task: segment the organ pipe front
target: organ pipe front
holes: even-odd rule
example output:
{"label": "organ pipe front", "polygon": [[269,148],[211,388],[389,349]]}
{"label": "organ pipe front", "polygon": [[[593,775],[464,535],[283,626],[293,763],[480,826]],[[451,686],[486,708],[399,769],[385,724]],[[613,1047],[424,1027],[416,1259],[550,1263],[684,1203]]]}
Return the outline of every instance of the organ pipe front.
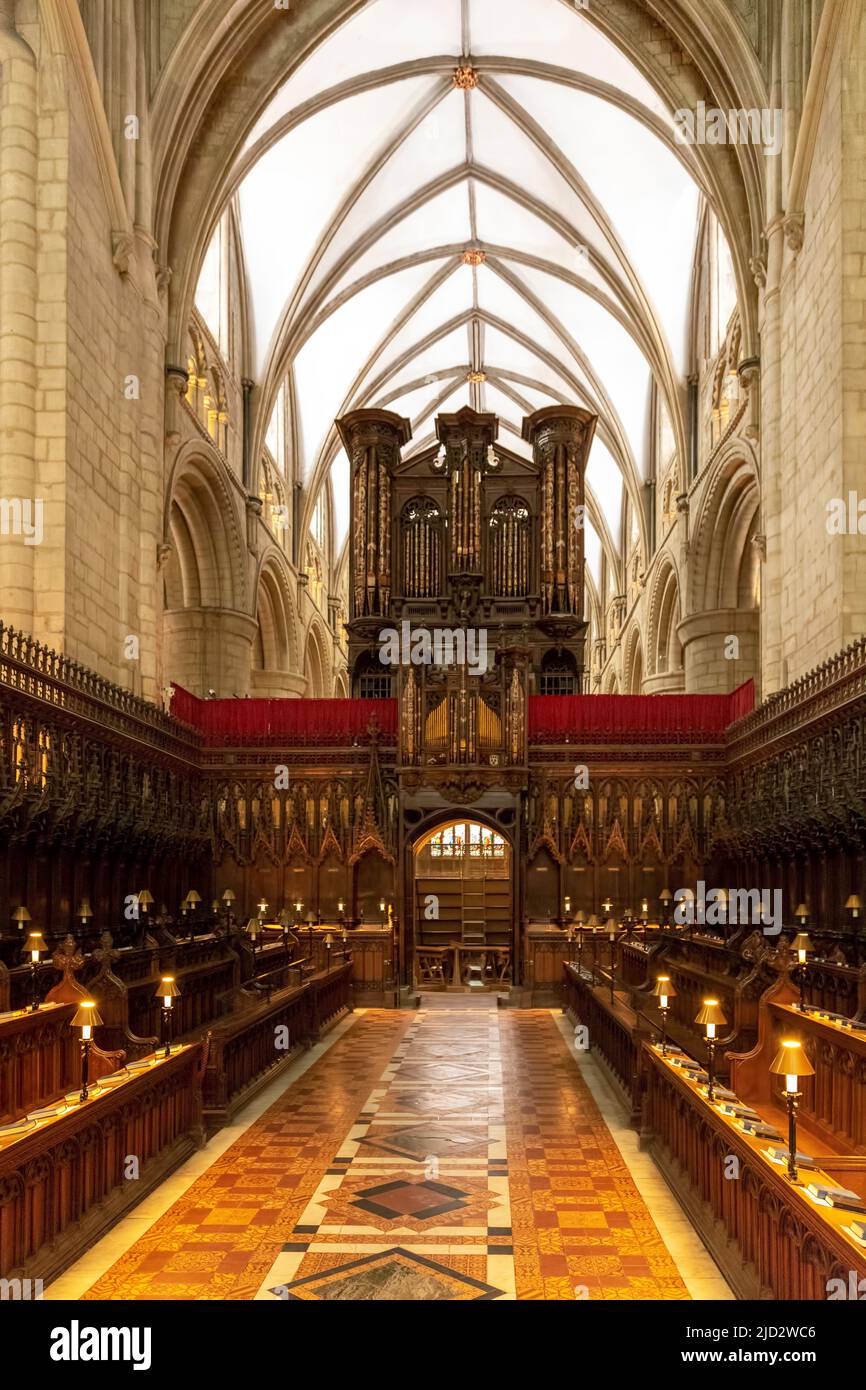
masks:
{"label": "organ pipe front", "polygon": [[441,593],[440,557],[441,549],[442,518],[439,508],[431,499],[417,498],[408,503],[403,510],[402,519],[403,573],[403,592],[405,596],[416,598],[435,598]]}
{"label": "organ pipe front", "polygon": [[444,473],[448,480],[449,544],[448,565],[452,575],[479,575],[482,571],[482,494],[484,478],[498,467],[493,449],[498,426],[495,416],[465,409],[452,415],[439,415],[436,422],[437,434],[444,448]]}
{"label": "organ pipe front", "polygon": [[353,618],[387,615],[390,606],[392,576],[391,551],[392,480],[400,456],[400,449],[411,439],[411,427],[408,421],[392,412],[378,410],[356,410],[337,421],[337,427],[351,466],[353,536],[352,540],[350,588]]}
{"label": "organ pipe front", "polygon": [[583,617],[584,563],[585,469],[598,418],[579,407],[556,406],[535,412],[524,420],[523,437],[532,445],[534,458],[539,471],[541,496],[541,586],[542,606],[545,614]]}
{"label": "organ pipe front", "polygon": [[496,597],[524,597],[529,593],[530,577],[530,551],[529,512],[525,503],[518,497],[503,498],[493,509],[490,520],[490,568],[491,590]]}

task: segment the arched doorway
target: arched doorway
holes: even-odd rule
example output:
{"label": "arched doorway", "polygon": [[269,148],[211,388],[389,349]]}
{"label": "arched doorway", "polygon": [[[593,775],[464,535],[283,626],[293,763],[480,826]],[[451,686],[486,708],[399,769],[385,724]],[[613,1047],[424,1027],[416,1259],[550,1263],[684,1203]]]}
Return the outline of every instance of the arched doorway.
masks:
{"label": "arched doorway", "polygon": [[501,829],[468,816],[457,816],[421,833],[412,846],[414,929],[414,983],[426,989],[505,988],[510,980],[513,913],[513,869],[511,844]]}

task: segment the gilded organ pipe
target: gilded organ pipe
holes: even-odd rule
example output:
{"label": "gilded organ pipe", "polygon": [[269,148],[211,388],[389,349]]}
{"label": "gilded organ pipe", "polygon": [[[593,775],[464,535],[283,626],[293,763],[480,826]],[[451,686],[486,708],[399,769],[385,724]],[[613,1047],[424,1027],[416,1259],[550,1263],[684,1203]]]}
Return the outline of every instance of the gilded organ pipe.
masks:
{"label": "gilded organ pipe", "polygon": [[584,599],[583,534],[578,522],[585,495],[584,480],[586,466],[598,418],[579,407],[557,406],[538,411],[524,420],[523,436],[531,445],[541,481],[541,588],[544,613],[582,617]]}
{"label": "gilded organ pipe", "polygon": [[371,409],[352,411],[336,422],[352,471],[352,575],[350,589],[352,604],[352,618],[387,615],[391,594],[391,493],[393,472],[400,459],[400,450],[411,438],[410,423],[393,412]]}

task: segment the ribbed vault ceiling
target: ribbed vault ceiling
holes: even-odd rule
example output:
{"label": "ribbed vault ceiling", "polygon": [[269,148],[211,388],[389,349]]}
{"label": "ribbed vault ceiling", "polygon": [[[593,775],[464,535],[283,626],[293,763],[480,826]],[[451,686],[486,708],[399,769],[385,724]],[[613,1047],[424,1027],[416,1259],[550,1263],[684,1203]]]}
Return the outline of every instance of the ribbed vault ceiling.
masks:
{"label": "ribbed vault ceiling", "polygon": [[[252,130],[235,176],[247,273],[255,372],[268,415],[282,381],[290,380],[295,413],[293,448],[310,497],[332,476],[338,547],[348,527],[348,465],[332,425],[335,417],[356,406],[384,406],[412,419],[412,451],[433,441],[435,414],[467,404],[499,415],[501,443],[523,454],[522,415],[555,402],[579,403],[597,412],[601,420],[588,471],[592,522],[586,552],[596,580],[601,545],[617,556],[624,486],[637,503],[649,456],[649,392],[654,379],[680,449],[684,438],[681,408],[690,296],[701,190],[690,151],[674,142],[672,117],[637,68],[568,0],[443,0],[421,5],[399,0],[374,0],[331,35],[289,76]],[[472,68],[474,87],[455,84],[455,69]]]}

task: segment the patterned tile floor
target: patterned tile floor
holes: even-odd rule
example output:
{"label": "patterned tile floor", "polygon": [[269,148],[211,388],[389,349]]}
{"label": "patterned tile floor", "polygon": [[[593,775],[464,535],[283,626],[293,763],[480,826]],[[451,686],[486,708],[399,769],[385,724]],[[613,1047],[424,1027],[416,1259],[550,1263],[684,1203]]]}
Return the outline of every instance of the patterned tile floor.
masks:
{"label": "patterned tile floor", "polygon": [[[690,1292],[568,1045],[562,1022],[551,1011],[430,1010],[411,1013],[367,1011],[183,1190],[183,1194],[80,1295],[87,1299],[436,1300],[689,1299]],[[696,1296],[719,1296],[707,1264],[696,1271],[708,1290]]]}

